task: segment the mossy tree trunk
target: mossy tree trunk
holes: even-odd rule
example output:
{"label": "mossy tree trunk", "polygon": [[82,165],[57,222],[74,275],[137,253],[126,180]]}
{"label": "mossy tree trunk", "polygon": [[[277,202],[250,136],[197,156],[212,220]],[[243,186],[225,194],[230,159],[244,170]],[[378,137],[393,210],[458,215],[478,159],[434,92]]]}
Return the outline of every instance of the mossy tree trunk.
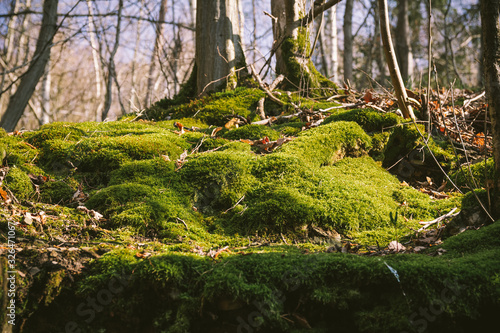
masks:
{"label": "mossy tree trunk", "polygon": [[[282,74],[286,77],[285,84],[287,89],[299,89],[299,90],[315,88],[336,88],[335,84],[326,78],[317,71],[310,58],[310,38],[308,26],[314,19],[306,20],[312,15],[306,15],[306,0],[271,0],[271,4],[272,14],[275,18],[273,24],[273,32],[276,48],[276,68],[277,74]],[[312,17],[317,16],[319,9],[317,13],[313,13]]]}
{"label": "mossy tree trunk", "polygon": [[493,205],[493,215],[496,220],[500,217],[500,21],[500,0],[481,0],[481,20],[483,39],[483,66],[486,92],[488,103],[489,111],[492,123],[493,137],[493,152],[495,163],[495,187]]}
{"label": "mossy tree trunk", "polygon": [[196,53],[195,57],[196,69],[196,95],[204,95],[213,91],[218,91],[226,89],[234,89],[241,74],[246,73],[242,68],[245,68],[246,64],[245,58],[242,46],[243,19],[240,13],[240,0],[197,0],[197,7],[196,30]]}

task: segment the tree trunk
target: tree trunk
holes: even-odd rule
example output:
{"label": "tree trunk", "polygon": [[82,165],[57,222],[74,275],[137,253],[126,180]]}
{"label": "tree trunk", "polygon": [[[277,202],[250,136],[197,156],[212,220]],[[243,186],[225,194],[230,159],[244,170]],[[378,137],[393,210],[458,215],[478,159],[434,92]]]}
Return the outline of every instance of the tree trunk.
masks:
{"label": "tree trunk", "polygon": [[276,18],[273,23],[273,31],[276,50],[276,70],[277,74],[282,74],[286,77],[285,84],[285,88],[290,89],[310,89],[330,87],[335,88],[333,83],[318,72],[310,59],[310,43],[308,25],[312,23],[315,15],[314,14],[310,22],[303,22],[305,17],[311,17],[306,12],[306,0],[271,0],[272,15]]}
{"label": "tree trunk", "polygon": [[384,52],[381,40],[380,17],[378,14],[379,12],[379,5],[377,0],[373,0],[372,8],[375,8],[374,21],[374,35],[376,42],[376,46],[375,50],[376,54],[375,59],[379,71],[379,75],[378,80],[384,86],[386,78],[386,68],[384,60]]}
{"label": "tree trunk", "polygon": [[396,54],[400,68],[402,78],[404,82],[408,82],[411,78],[413,74],[413,57],[410,42],[409,26],[408,13],[408,0],[398,0],[398,16],[395,39],[396,41]]}
{"label": "tree trunk", "polygon": [[155,30],[156,34],[155,41],[152,54],[151,55],[150,65],[148,79],[147,81],[146,94],[143,104],[145,108],[150,105],[151,100],[151,95],[154,83],[156,79],[156,70],[157,56],[159,62],[159,51],[161,47],[161,40],[163,37],[163,23],[162,23],[165,19],[167,7],[167,0],[161,0],[160,5],[158,20],[155,25]]}
{"label": "tree trunk", "polygon": [[483,40],[483,66],[486,92],[488,103],[489,111],[492,123],[493,137],[493,152],[495,163],[495,187],[492,205],[493,211],[493,217],[497,220],[500,216],[500,21],[500,0],[481,0],[481,20]]}
{"label": "tree trunk", "polygon": [[102,121],[106,120],[111,107],[113,93],[112,88],[114,79],[118,90],[119,88],[117,81],[115,63],[114,59],[118,49],[120,40],[121,25],[123,5],[123,0],[119,0],[118,5],[117,21],[114,44],[109,56],[108,65],[108,71],[107,75],[105,79],[106,88],[104,104],[103,110],[101,116]]}
{"label": "tree trunk", "polygon": [[398,104],[405,118],[410,118],[415,119],[412,108],[408,102],[408,98],[401,75],[391,39],[390,27],[387,4],[387,0],[379,0],[379,5],[380,17],[381,33],[386,59],[391,77],[391,80],[395,90],[398,101]]}
{"label": "tree trunk", "polygon": [[100,53],[99,45],[97,41],[97,31],[95,23],[91,0],[87,0],[87,5],[89,14],[88,18],[89,26],[89,36],[90,44],[92,49],[92,53],[94,68],[96,93],[95,98],[97,101],[97,105],[95,108],[94,117],[95,121],[99,121],[103,106],[103,101],[101,98],[102,85],[100,59],[101,58]]}
{"label": "tree trunk", "polygon": [[51,93],[50,95],[51,85],[50,60],[50,58],[46,65],[45,71],[42,79],[41,86],[41,115],[39,119],[40,125],[48,124],[50,122],[51,114],[50,101]]}
{"label": "tree trunk", "polygon": [[338,83],[338,47],[337,24],[337,8],[336,6],[331,9],[329,14],[330,36],[330,41],[331,45],[330,56],[331,68],[329,72],[329,77],[333,77],[333,81]]}
{"label": "tree trunk", "polygon": [[210,92],[236,88],[239,77],[243,71],[236,71],[242,68],[245,68],[246,64],[242,43],[241,19],[239,11],[240,7],[239,4],[240,0],[198,0],[196,9],[197,13],[196,32],[196,52],[195,56],[196,72],[196,95],[205,95]]}
{"label": "tree trunk", "polygon": [[344,32],[344,54],[343,58],[344,76],[344,81],[353,81],[353,43],[352,24],[353,8],[353,4],[354,0],[347,0],[345,5],[344,22],[343,30]]}
{"label": "tree trunk", "polygon": [[0,126],[7,131],[13,131],[22,115],[38,83],[44,72],[46,65],[50,58],[50,52],[54,36],[57,30],[57,14],[58,0],[45,0],[43,6],[43,14],[42,23],[37,42],[34,55],[29,67],[25,74],[24,74],[16,91],[11,98],[7,109],[0,122]]}

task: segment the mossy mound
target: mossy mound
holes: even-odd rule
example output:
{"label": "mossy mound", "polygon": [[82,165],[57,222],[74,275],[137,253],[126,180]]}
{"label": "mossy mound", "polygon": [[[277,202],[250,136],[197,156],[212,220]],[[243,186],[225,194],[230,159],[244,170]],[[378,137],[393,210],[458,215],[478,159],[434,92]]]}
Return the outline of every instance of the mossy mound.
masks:
{"label": "mossy mound", "polygon": [[282,147],[280,152],[300,157],[309,163],[319,166],[322,165],[330,165],[346,156],[360,156],[366,153],[371,147],[371,139],[363,130],[360,126],[352,122],[336,122],[305,131],[301,132],[299,136],[290,143]]}
{"label": "mossy mound", "polygon": [[450,176],[451,178],[460,189],[464,191],[469,191],[475,187],[476,184],[478,188],[489,186],[487,185],[486,180],[492,181],[494,178],[494,158],[489,158],[488,160],[475,163],[469,166],[466,165],[461,167],[459,170],[453,172]]}
{"label": "mossy mound", "polygon": [[256,140],[261,139],[267,137],[272,141],[273,141],[279,138],[279,133],[267,126],[261,125],[246,125],[233,130],[227,132],[222,135],[225,139],[236,140],[243,139]]}
{"label": "mossy mound", "polygon": [[14,167],[9,169],[7,174],[5,178],[5,184],[12,192],[17,199],[22,200],[26,200],[31,198],[34,194],[34,188],[32,183],[30,179],[27,174],[16,167]]}
{"label": "mossy mound", "polygon": [[[328,332],[332,329],[353,332],[423,331],[434,332],[468,332],[479,329],[488,330],[496,322],[500,304],[500,262],[497,252],[500,227],[498,222],[478,232],[470,231],[446,241],[442,246],[448,251],[438,257],[419,255],[389,255],[382,258],[328,253],[303,254],[292,246],[279,252],[226,254],[215,260],[192,254],[164,253],[144,259],[141,251],[126,249],[112,251],[94,262],[85,278],[78,283],[78,288],[45,306],[45,310],[29,319],[26,328],[45,327],[41,332],[56,331],[69,320],[74,321],[75,326],[90,332],[112,328],[125,332],[144,330],[165,330],[171,332],[194,332],[209,331],[249,332],[259,330],[265,332]],[[98,302],[99,312],[88,302],[89,298]],[[472,251],[461,251],[472,247]]]}
{"label": "mossy mound", "polygon": [[380,132],[385,129],[388,129],[402,122],[402,118],[393,113],[385,113],[383,114],[375,110],[371,109],[354,109],[348,111],[336,113],[325,119],[324,124],[327,124],[331,122],[342,121],[350,121],[358,123],[366,132]]}
{"label": "mossy mound", "polygon": [[252,119],[256,117],[255,111],[258,100],[265,96],[264,92],[258,89],[241,87],[231,91],[216,93],[206,97],[183,104],[175,105],[166,101],[160,101],[155,104],[145,113],[144,118],[152,120],[178,119],[186,117],[192,117],[213,125],[223,126],[229,120],[224,116],[237,115]]}

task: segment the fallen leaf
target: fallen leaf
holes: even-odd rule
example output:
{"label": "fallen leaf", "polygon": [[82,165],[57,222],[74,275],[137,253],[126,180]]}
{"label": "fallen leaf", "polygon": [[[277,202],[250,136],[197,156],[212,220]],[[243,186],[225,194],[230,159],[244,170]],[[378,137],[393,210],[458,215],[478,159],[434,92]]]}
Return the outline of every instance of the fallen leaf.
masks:
{"label": "fallen leaf", "polygon": [[364,97],[365,104],[366,103],[370,103],[375,101],[372,94],[371,90],[368,89],[365,94]]}
{"label": "fallen leaf", "polygon": [[223,129],[223,127],[218,127],[216,128],[212,131],[211,136],[212,137],[216,136],[217,133]]}
{"label": "fallen leaf", "polygon": [[238,127],[239,120],[237,118],[233,118],[227,122],[224,126],[226,129],[231,129],[233,127],[239,128]]}

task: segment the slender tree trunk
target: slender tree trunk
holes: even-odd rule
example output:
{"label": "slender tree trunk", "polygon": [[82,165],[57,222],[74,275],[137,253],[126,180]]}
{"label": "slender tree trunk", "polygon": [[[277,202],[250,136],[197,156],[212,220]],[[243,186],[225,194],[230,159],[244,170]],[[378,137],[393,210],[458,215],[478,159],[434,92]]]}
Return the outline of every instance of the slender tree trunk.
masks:
{"label": "slender tree trunk", "polygon": [[160,5],[158,20],[155,24],[155,33],[156,31],[155,41],[151,57],[148,77],[146,89],[146,95],[143,103],[145,107],[151,104],[151,96],[154,83],[156,78],[156,74],[157,58],[159,58],[159,51],[161,47],[161,40],[163,37],[163,23],[162,23],[165,19],[167,7],[167,0],[161,0]]}
{"label": "slender tree trunk", "polygon": [[398,16],[396,32],[395,36],[396,44],[396,54],[400,68],[402,78],[404,82],[408,82],[411,78],[413,74],[413,58],[410,41],[408,13],[408,0],[398,0]]}
{"label": "slender tree trunk", "polygon": [[[137,23],[136,37],[134,50],[131,69],[131,90],[129,102],[129,112],[132,112],[134,106],[139,109],[143,109],[138,98],[136,86],[137,76],[136,65],[137,67],[137,57],[140,45],[141,29],[141,20],[138,20]],[[141,0],[139,5],[140,7],[139,16],[142,17],[144,10],[144,0]],[[135,105],[136,101],[139,105]]]}
{"label": "slender tree trunk", "polygon": [[495,163],[495,187],[492,205],[494,219],[500,218],[500,20],[500,0],[480,0],[481,12],[481,20],[483,39],[483,49],[484,55],[483,62],[485,85],[489,111],[492,123],[493,137],[493,152]]}
{"label": "slender tree trunk", "polygon": [[[110,53],[108,64],[108,71],[107,75],[105,79],[106,87],[104,106],[101,116],[101,120],[104,121],[107,117],[111,107],[112,101],[113,89],[112,91],[113,81],[116,80],[115,57],[119,46],[122,15],[123,5],[123,0],[119,0],[118,6],[117,21],[115,37],[113,48]],[[116,81],[117,88],[119,88],[118,84]]]}
{"label": "slender tree trunk", "polygon": [[343,32],[344,30],[344,54],[343,58],[344,76],[344,81],[350,81],[352,84],[353,78],[353,41],[352,26],[353,6],[354,0],[346,0],[345,6],[344,21]]}
{"label": "slender tree trunk", "polygon": [[40,125],[44,125],[50,122],[51,114],[50,101],[51,93],[50,95],[51,84],[50,61],[50,58],[46,65],[45,71],[42,79],[41,86],[41,115],[39,119],[40,121]]}
{"label": "slender tree trunk", "polygon": [[338,82],[338,69],[339,65],[338,54],[338,45],[337,22],[337,8],[335,5],[330,11],[329,15],[330,37],[330,60],[331,68],[329,72],[329,77],[331,77],[333,82]]}
{"label": "slender tree trunk", "polygon": [[387,4],[387,0],[379,0],[379,5],[380,17],[381,33],[386,59],[391,77],[391,80],[395,90],[398,101],[398,104],[405,118],[410,118],[415,119],[412,108],[408,102],[408,98],[401,75],[392,42],[391,37],[389,18]]}
{"label": "slender tree trunk", "polygon": [[97,29],[95,24],[93,11],[92,4],[91,0],[87,0],[87,4],[89,16],[88,15],[89,29],[89,37],[90,43],[92,50],[93,63],[94,67],[95,79],[95,85],[96,93],[95,98],[97,102],[97,105],[94,112],[94,117],[95,121],[99,121],[104,104],[101,98],[102,92],[102,76],[100,62],[100,48],[97,41]]}
{"label": "slender tree trunk", "polygon": [[196,38],[196,95],[204,95],[210,92],[228,89],[234,89],[237,85],[238,78],[242,71],[237,72],[240,68],[245,68],[246,64],[242,44],[242,38],[240,10],[239,0],[197,0],[197,7]]}
{"label": "slender tree trunk", "polygon": [[377,65],[379,72],[379,76],[378,81],[383,85],[385,84],[386,76],[386,68],[384,60],[384,52],[382,44],[381,37],[379,9],[379,5],[377,0],[373,0],[372,8],[375,8],[374,21],[375,26],[374,29],[374,34],[376,42],[376,57],[375,57]]}
{"label": "slender tree trunk", "polygon": [[0,126],[9,131],[13,131],[22,115],[38,83],[44,72],[46,65],[50,58],[50,52],[54,36],[57,30],[57,14],[58,0],[45,0],[43,6],[43,14],[42,23],[37,42],[33,58],[28,69],[21,79],[19,86],[14,94],[11,98],[7,109],[0,122]]}

